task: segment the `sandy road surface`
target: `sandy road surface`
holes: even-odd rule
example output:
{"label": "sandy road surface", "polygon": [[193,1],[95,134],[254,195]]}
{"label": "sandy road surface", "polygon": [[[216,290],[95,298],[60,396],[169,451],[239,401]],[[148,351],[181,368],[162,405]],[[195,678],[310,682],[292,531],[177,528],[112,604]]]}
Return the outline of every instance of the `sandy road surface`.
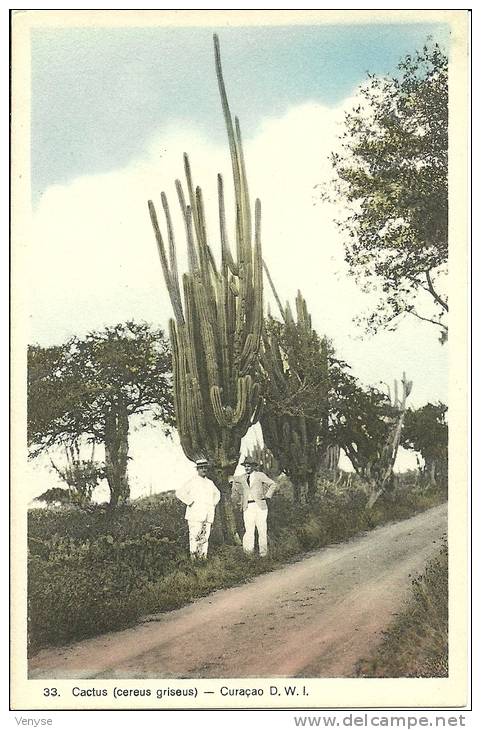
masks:
{"label": "sandy road surface", "polygon": [[289,677],[352,677],[356,661],[367,655],[381,638],[381,634],[401,608],[410,586],[411,575],[422,570],[427,560],[436,551],[447,528],[447,505],[441,505],[405,521],[378,528],[348,542],[321,549],[301,561],[257,578],[248,584],[217,592],[181,609],[157,616],[157,620],[60,648],[43,650],[30,659],[30,676],[34,678],[86,678]]}

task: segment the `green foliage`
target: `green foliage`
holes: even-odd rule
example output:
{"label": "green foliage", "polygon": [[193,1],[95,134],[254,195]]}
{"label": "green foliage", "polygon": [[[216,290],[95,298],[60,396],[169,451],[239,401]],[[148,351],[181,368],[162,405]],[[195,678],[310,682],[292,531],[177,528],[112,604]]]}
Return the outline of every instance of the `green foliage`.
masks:
{"label": "green foliage", "polygon": [[28,413],[27,426],[27,437],[31,456],[36,456],[44,449],[57,443],[60,438],[74,438],[77,434],[72,431],[70,419],[64,424],[65,413],[78,408],[77,399],[77,382],[71,373],[67,371],[66,364],[68,353],[68,346],[64,345],[44,348],[38,345],[31,345],[28,349],[27,392]]}
{"label": "green foliage", "polygon": [[367,507],[371,509],[381,494],[393,486],[393,471],[401,439],[406,409],[406,403],[412,389],[412,381],[408,381],[404,373],[401,381],[402,395],[399,399],[398,382],[394,382],[394,397],[386,396],[376,389],[372,388],[365,389],[351,376],[341,369],[337,373],[337,403],[332,417],[333,429],[337,436],[337,442],[342,446],[358,474],[364,478],[371,487],[371,492]]}
{"label": "green foliage", "polygon": [[44,645],[66,643],[74,638],[79,639],[129,625],[139,617],[139,607],[132,589],[136,579],[134,574],[122,564],[103,562],[96,564],[86,560],[79,560],[76,556],[72,558],[45,560],[33,555],[29,560],[28,572],[29,646],[31,652]]}
{"label": "green foliage", "polygon": [[364,677],[448,677],[448,551],[446,541],[439,554],[429,562],[423,574],[413,579],[410,598],[404,610],[385,634],[383,641],[372,658],[360,661],[357,668],[357,676]]}
{"label": "green foliage", "polygon": [[56,444],[70,443],[84,434],[102,443],[105,427],[105,420],[115,404],[124,403],[128,416],[151,410],[156,418],[161,419],[168,425],[172,425],[173,419],[170,374],[170,352],[162,330],[156,330],[143,323],[127,322],[89,333],[83,340],[75,337],[60,347],[45,348],[35,345],[28,347],[28,430],[32,456]]}
{"label": "green foliage", "polygon": [[162,493],[160,499],[146,498],[118,508],[114,513],[105,506],[93,504],[89,511],[72,510],[67,512],[63,511],[35,509],[28,512],[28,539],[34,541],[29,547],[30,552],[36,553],[40,544],[49,545],[56,535],[64,538],[68,538],[76,543],[86,543],[100,539],[105,535],[111,535],[115,542],[137,539],[138,536],[154,532],[160,526],[162,536],[183,545],[183,538],[188,534],[183,517],[186,508],[176,499]]}
{"label": "green foliage", "polygon": [[69,490],[64,488],[58,487],[54,487],[47,490],[40,495],[35,499],[46,502],[48,504],[54,504],[56,503],[67,504],[71,503],[71,495]]}
{"label": "green foliage", "polygon": [[71,510],[67,512],[50,510],[32,510],[29,514],[29,563],[28,567],[29,583],[28,595],[30,647],[31,651],[50,643],[58,644],[130,625],[145,611],[142,596],[150,582],[158,580],[180,560],[185,553],[188,540],[182,505],[168,497],[146,508],[135,505],[119,507],[114,513],[101,507],[92,507],[90,511]]}
{"label": "green foliage", "polygon": [[362,87],[360,103],[345,117],[345,130],[341,140],[341,151],[332,155],[331,159],[336,176],[331,187],[335,198],[347,206],[347,214],[338,222],[345,235],[345,256],[351,272],[367,291],[380,284],[381,290],[379,307],[367,320],[368,328],[374,331],[382,324],[394,325],[400,314],[409,313],[440,326],[442,341],[448,335],[444,318],[449,305],[442,292],[442,279],[447,270],[448,250],[448,59],[439,46],[428,42],[421,51],[407,56],[398,64],[398,75],[383,77],[370,75],[368,83]]}
{"label": "green foliage", "polygon": [[408,449],[412,449],[420,453],[424,461],[423,474],[433,483],[447,479],[448,457],[448,425],[446,421],[447,406],[439,401],[437,404],[429,403],[417,410],[407,409],[403,433],[402,445]]}
{"label": "green foliage", "polygon": [[309,550],[345,540],[358,533],[388,521],[406,518],[441,501],[440,490],[427,491],[403,485],[380,498],[370,514],[365,509],[367,494],[360,485],[341,491],[330,482],[322,482],[309,506],[293,502],[284,486],[272,501],[269,513],[270,557],[254,561],[238,547],[212,543],[209,557],[205,564],[193,565],[188,557],[188,535],[181,504],[170,495],[149,498],[127,506],[121,506],[113,513],[98,507],[89,511],[33,510],[29,512],[29,592],[28,596],[30,652],[50,644],[59,644],[127,626],[146,614],[173,609],[219,588],[232,586],[265,571],[271,570]]}
{"label": "green foliage", "polygon": [[357,474],[366,479],[381,478],[381,459],[384,446],[389,436],[394,410],[388,395],[373,386],[365,387],[344,368],[338,368],[335,372],[335,396],[332,402],[331,418],[334,437],[343,449],[350,460]]}

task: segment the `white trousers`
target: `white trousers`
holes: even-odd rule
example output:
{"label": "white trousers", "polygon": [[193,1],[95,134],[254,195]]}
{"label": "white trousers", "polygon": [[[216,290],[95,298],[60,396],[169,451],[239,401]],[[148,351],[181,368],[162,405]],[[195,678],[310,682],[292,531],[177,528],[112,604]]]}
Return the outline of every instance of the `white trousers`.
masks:
{"label": "white trousers", "polygon": [[211,523],[206,521],[188,521],[189,535],[189,546],[191,555],[196,555],[199,557],[207,557],[208,544],[211,528]]}
{"label": "white trousers", "polygon": [[247,507],[243,512],[245,531],[243,538],[243,548],[245,552],[252,553],[254,549],[255,531],[256,527],[258,532],[259,554],[264,557],[267,553],[267,521],[268,509],[262,509],[254,502],[247,505]]}

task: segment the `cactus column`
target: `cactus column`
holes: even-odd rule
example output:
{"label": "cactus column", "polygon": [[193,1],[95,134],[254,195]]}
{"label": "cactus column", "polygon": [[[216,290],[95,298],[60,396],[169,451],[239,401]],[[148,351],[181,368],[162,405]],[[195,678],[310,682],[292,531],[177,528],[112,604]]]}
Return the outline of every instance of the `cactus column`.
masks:
{"label": "cactus column", "polygon": [[383,448],[377,468],[377,479],[368,500],[367,509],[371,509],[379,497],[384,493],[390,482],[400,443],[407,405],[407,400],[412,390],[413,382],[407,380],[404,372],[401,382],[402,388],[402,395],[400,400],[398,396],[398,384],[397,379],[394,384],[394,397],[392,401],[393,413],[390,420],[391,426],[387,440]]}
{"label": "cactus column", "polygon": [[262,363],[265,377],[266,404],[260,420],[265,444],[278,460],[280,468],[291,478],[296,500],[303,501],[306,496],[314,496],[322,457],[327,446],[329,373],[328,366],[328,343],[320,339],[312,326],[311,318],[304,299],[299,291],[296,300],[297,321],[295,321],[288,304],[284,309],[273,287],[284,322],[280,324],[270,316],[263,339]]}
{"label": "cactus column", "polygon": [[215,66],[230,150],[235,199],[235,257],[229,245],[224,204],[223,178],[218,174],[218,207],[221,260],[218,268],[208,240],[202,190],[194,185],[188,156],[183,155],[187,196],[181,181],[176,181],[177,195],[184,222],[188,257],[188,271],[182,276],[182,293],[178,273],[174,233],[167,197],[163,192],[161,198],[167,232],[168,254],[153,201],[148,204],[166,285],[171,299],[174,317],[169,323],[173,357],[174,391],[177,427],[184,452],[189,459],[208,458],[213,464],[215,481],[221,492],[221,514],[224,540],[233,541],[235,533],[228,478],[234,471],[239,459],[241,440],[249,428],[258,418],[261,403],[260,390],[255,374],[258,370],[258,358],[263,326],[261,239],[260,235],[261,209],[260,201],[256,199],[253,225],[239,122],[232,120],[223,79],[218,38],[214,36]]}

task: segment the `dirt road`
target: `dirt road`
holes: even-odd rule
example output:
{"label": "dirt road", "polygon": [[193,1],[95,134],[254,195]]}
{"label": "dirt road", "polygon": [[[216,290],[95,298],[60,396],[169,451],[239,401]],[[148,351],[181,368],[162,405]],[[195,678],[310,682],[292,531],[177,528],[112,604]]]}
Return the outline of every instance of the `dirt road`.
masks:
{"label": "dirt road", "polygon": [[127,630],[111,633],[66,647],[41,651],[30,660],[30,678],[100,678],[351,677],[357,660],[368,655],[381,638],[381,634],[401,609],[414,574],[423,570],[425,563],[440,545],[440,541],[447,528],[447,505],[441,505],[405,521],[379,528],[345,543],[328,547],[311,554],[301,561],[257,578],[248,584],[217,592],[179,610],[159,615],[155,620]]}

